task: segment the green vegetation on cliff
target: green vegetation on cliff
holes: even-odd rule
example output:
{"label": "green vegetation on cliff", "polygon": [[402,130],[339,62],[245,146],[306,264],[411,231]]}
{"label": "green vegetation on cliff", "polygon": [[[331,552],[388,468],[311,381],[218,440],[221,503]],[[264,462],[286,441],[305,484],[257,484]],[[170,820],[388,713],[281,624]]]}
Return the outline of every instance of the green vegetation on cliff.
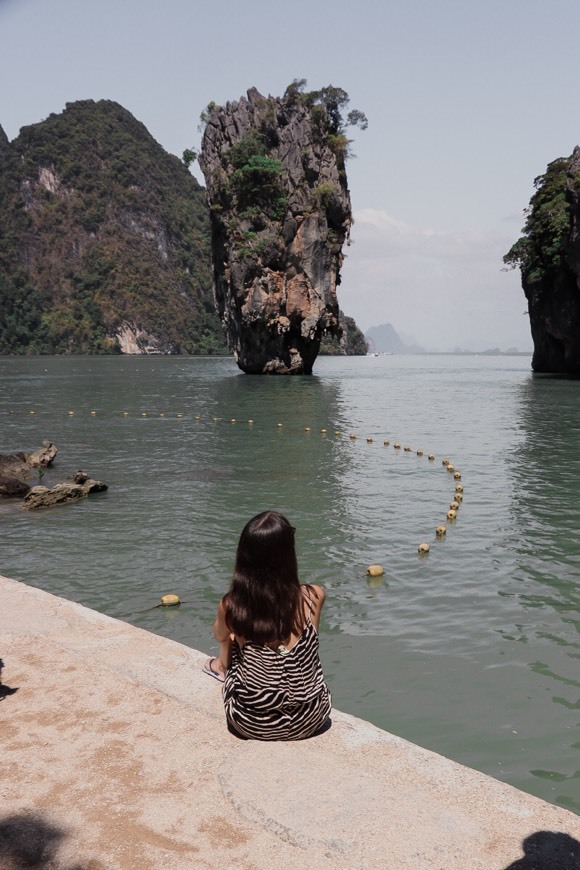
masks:
{"label": "green vegetation on cliff", "polygon": [[508,267],[521,269],[522,280],[527,283],[539,282],[563,267],[571,228],[571,209],[567,193],[568,172],[572,158],[559,158],[549,164],[545,173],[535,178],[534,183],[535,191],[525,212],[526,220],[522,230],[523,234],[504,257],[504,262]]}
{"label": "green vegetation on cliff", "polygon": [[63,113],[21,130],[20,136],[1,151],[0,172],[0,353],[115,353],[121,349],[120,339],[129,334],[150,352],[195,353],[225,353],[222,330],[215,312],[212,291],[209,217],[203,189],[177,158],[166,153],[141,123],[114,101],[86,101],[68,104]]}

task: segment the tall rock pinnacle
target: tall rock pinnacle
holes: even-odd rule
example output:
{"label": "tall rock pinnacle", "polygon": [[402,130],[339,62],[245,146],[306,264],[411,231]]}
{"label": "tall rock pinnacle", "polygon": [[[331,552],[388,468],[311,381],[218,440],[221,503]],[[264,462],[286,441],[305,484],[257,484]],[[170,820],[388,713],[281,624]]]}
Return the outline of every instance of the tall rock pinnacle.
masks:
{"label": "tall rock pinnacle", "polygon": [[[254,88],[238,101],[208,108],[200,162],[205,177],[211,217],[214,287],[218,311],[231,349],[240,368],[247,373],[310,374],[324,333],[339,334],[337,292],[344,240],[348,239],[352,218],[344,162],[349,147],[339,109],[348,102],[348,94],[334,87],[306,94],[301,91],[305,82],[294,82],[282,98],[264,97]],[[360,123],[361,113],[350,113],[358,117],[349,123]]]}

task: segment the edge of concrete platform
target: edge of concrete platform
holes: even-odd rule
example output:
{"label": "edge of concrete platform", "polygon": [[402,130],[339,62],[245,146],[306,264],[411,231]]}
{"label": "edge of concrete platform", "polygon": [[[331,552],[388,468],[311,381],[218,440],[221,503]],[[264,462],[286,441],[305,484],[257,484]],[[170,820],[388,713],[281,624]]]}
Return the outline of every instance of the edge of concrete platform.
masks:
{"label": "edge of concrete platform", "polygon": [[35,822],[63,831],[53,866],[115,869],[213,867],[219,862],[255,868],[278,866],[287,860],[313,868],[439,868],[443,870],[500,870],[538,867],[571,870],[580,866],[580,817],[402,739],[353,716],[333,710],[331,730],[312,740],[286,744],[236,740],[225,728],[219,684],[201,673],[204,653],[0,575],[0,655],[5,662],[4,682],[19,688],[0,705],[6,771],[0,783],[0,865],[3,869],[3,819],[25,827]]}

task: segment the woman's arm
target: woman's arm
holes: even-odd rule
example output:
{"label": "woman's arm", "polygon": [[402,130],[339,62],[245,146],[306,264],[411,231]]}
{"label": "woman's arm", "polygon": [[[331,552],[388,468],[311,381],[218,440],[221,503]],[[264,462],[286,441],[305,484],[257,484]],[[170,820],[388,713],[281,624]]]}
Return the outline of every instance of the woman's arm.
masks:
{"label": "woman's arm", "polygon": [[233,637],[226,623],[225,614],[225,610],[222,599],[218,606],[216,618],[213,625],[213,631],[215,639],[220,645],[220,661],[224,671],[231,665],[231,652]]}
{"label": "woman's arm", "polygon": [[[318,631],[321,612],[325,599],[325,592],[323,588],[313,584],[309,584],[310,592],[311,615],[312,621],[317,631]],[[304,594],[308,602],[308,590],[304,588]]]}

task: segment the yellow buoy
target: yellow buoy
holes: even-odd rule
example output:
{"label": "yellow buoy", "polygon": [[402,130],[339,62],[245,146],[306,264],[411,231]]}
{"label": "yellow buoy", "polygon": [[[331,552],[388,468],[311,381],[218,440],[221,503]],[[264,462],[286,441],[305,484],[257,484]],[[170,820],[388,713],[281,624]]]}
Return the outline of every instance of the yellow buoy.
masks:
{"label": "yellow buoy", "polygon": [[180,604],[180,599],[178,595],[174,594],[166,594],[161,597],[161,604],[164,606],[175,606]]}
{"label": "yellow buoy", "polygon": [[404,447],[404,451],[407,452],[411,452],[411,447],[407,445],[407,446]]}
{"label": "yellow buoy", "polygon": [[327,434],[327,430],[326,428],[322,428],[320,431],[321,434]]}
{"label": "yellow buoy", "polygon": [[165,413],[164,412],[160,412],[159,416],[161,417],[165,417]]}
{"label": "yellow buoy", "polygon": [[432,454],[428,454],[428,459],[429,461],[433,461],[435,460],[435,456]]}
{"label": "yellow buoy", "polygon": [[335,430],[334,434],[335,436],[340,437],[342,433],[338,430]]}
{"label": "yellow buoy", "polygon": [[429,544],[425,543],[420,543],[418,546],[418,550],[419,554],[424,555],[428,553],[430,549]]}
{"label": "yellow buoy", "polygon": [[463,485],[459,483],[455,485],[455,488],[456,492],[463,492],[464,487],[463,486]]}
{"label": "yellow buoy", "polygon": [[279,428],[283,426],[283,423],[281,422],[277,422],[277,427],[279,427]]}
{"label": "yellow buoy", "polygon": [[394,447],[394,449],[400,449],[401,444],[397,442],[393,445]]}
{"label": "yellow buoy", "polygon": [[368,444],[373,442],[373,438],[369,436],[368,436],[366,440]]}
{"label": "yellow buoy", "polygon": [[423,451],[419,449],[416,452],[418,456],[423,456]]}
{"label": "yellow buoy", "polygon": [[34,410],[30,410],[29,413],[31,415],[35,415],[36,412]]}
{"label": "yellow buoy", "polygon": [[379,564],[374,564],[367,567],[367,575],[374,577],[382,576],[384,573],[383,567]]}
{"label": "yellow buoy", "polygon": [[450,463],[448,464],[447,465],[447,469],[450,473],[454,471],[454,466]]}
{"label": "yellow buoy", "polygon": [[183,414],[181,413],[177,413],[177,418],[182,418],[183,416]]}
{"label": "yellow buoy", "polygon": [[356,440],[357,437],[356,434],[352,433],[349,436],[350,439],[352,440]]}
{"label": "yellow buoy", "polygon": [[390,445],[390,441],[387,439],[385,440],[384,441],[384,446],[388,446]]}
{"label": "yellow buoy", "polygon": [[454,500],[457,502],[461,502],[463,498],[463,496],[461,492],[457,492],[456,491]]}
{"label": "yellow buoy", "polygon": [[305,427],[305,432],[309,432],[311,431],[311,427],[310,426],[306,426],[308,427]]}
{"label": "yellow buoy", "polygon": [[446,467],[449,463],[449,460],[447,459],[443,459],[442,461],[442,465],[446,465]]}
{"label": "yellow buoy", "polygon": [[194,417],[195,420],[199,420],[201,419],[200,415],[195,415],[195,419]]}
{"label": "yellow buoy", "polygon": [[446,526],[442,525],[438,525],[435,530],[437,538],[438,537],[443,537],[446,533]]}
{"label": "yellow buoy", "polygon": [[97,412],[94,410],[93,410],[89,413],[91,413],[91,416],[96,416]]}
{"label": "yellow buoy", "polygon": [[141,416],[144,417],[148,416],[147,415],[147,412],[141,412]]}
{"label": "yellow buoy", "polygon": [[123,416],[129,416],[129,412],[125,411],[123,412]]}
{"label": "yellow buoy", "polygon": [[449,520],[453,520],[457,517],[457,512],[453,509],[449,509],[447,512],[447,517]]}
{"label": "yellow buoy", "polygon": [[456,511],[459,509],[459,505],[460,506],[458,501],[455,500],[450,503],[450,509]]}
{"label": "yellow buoy", "polygon": [[230,421],[230,423],[235,424],[237,422],[236,418],[231,418]]}
{"label": "yellow buoy", "polygon": [[68,414],[69,416],[73,416],[75,412],[73,411],[69,411]]}
{"label": "yellow buoy", "polygon": [[254,420],[253,419],[249,419],[248,422],[248,424],[253,424],[254,422]]}
{"label": "yellow buoy", "polygon": [[460,480],[461,478],[461,474],[459,471],[455,471],[454,476],[454,477],[456,480]]}

